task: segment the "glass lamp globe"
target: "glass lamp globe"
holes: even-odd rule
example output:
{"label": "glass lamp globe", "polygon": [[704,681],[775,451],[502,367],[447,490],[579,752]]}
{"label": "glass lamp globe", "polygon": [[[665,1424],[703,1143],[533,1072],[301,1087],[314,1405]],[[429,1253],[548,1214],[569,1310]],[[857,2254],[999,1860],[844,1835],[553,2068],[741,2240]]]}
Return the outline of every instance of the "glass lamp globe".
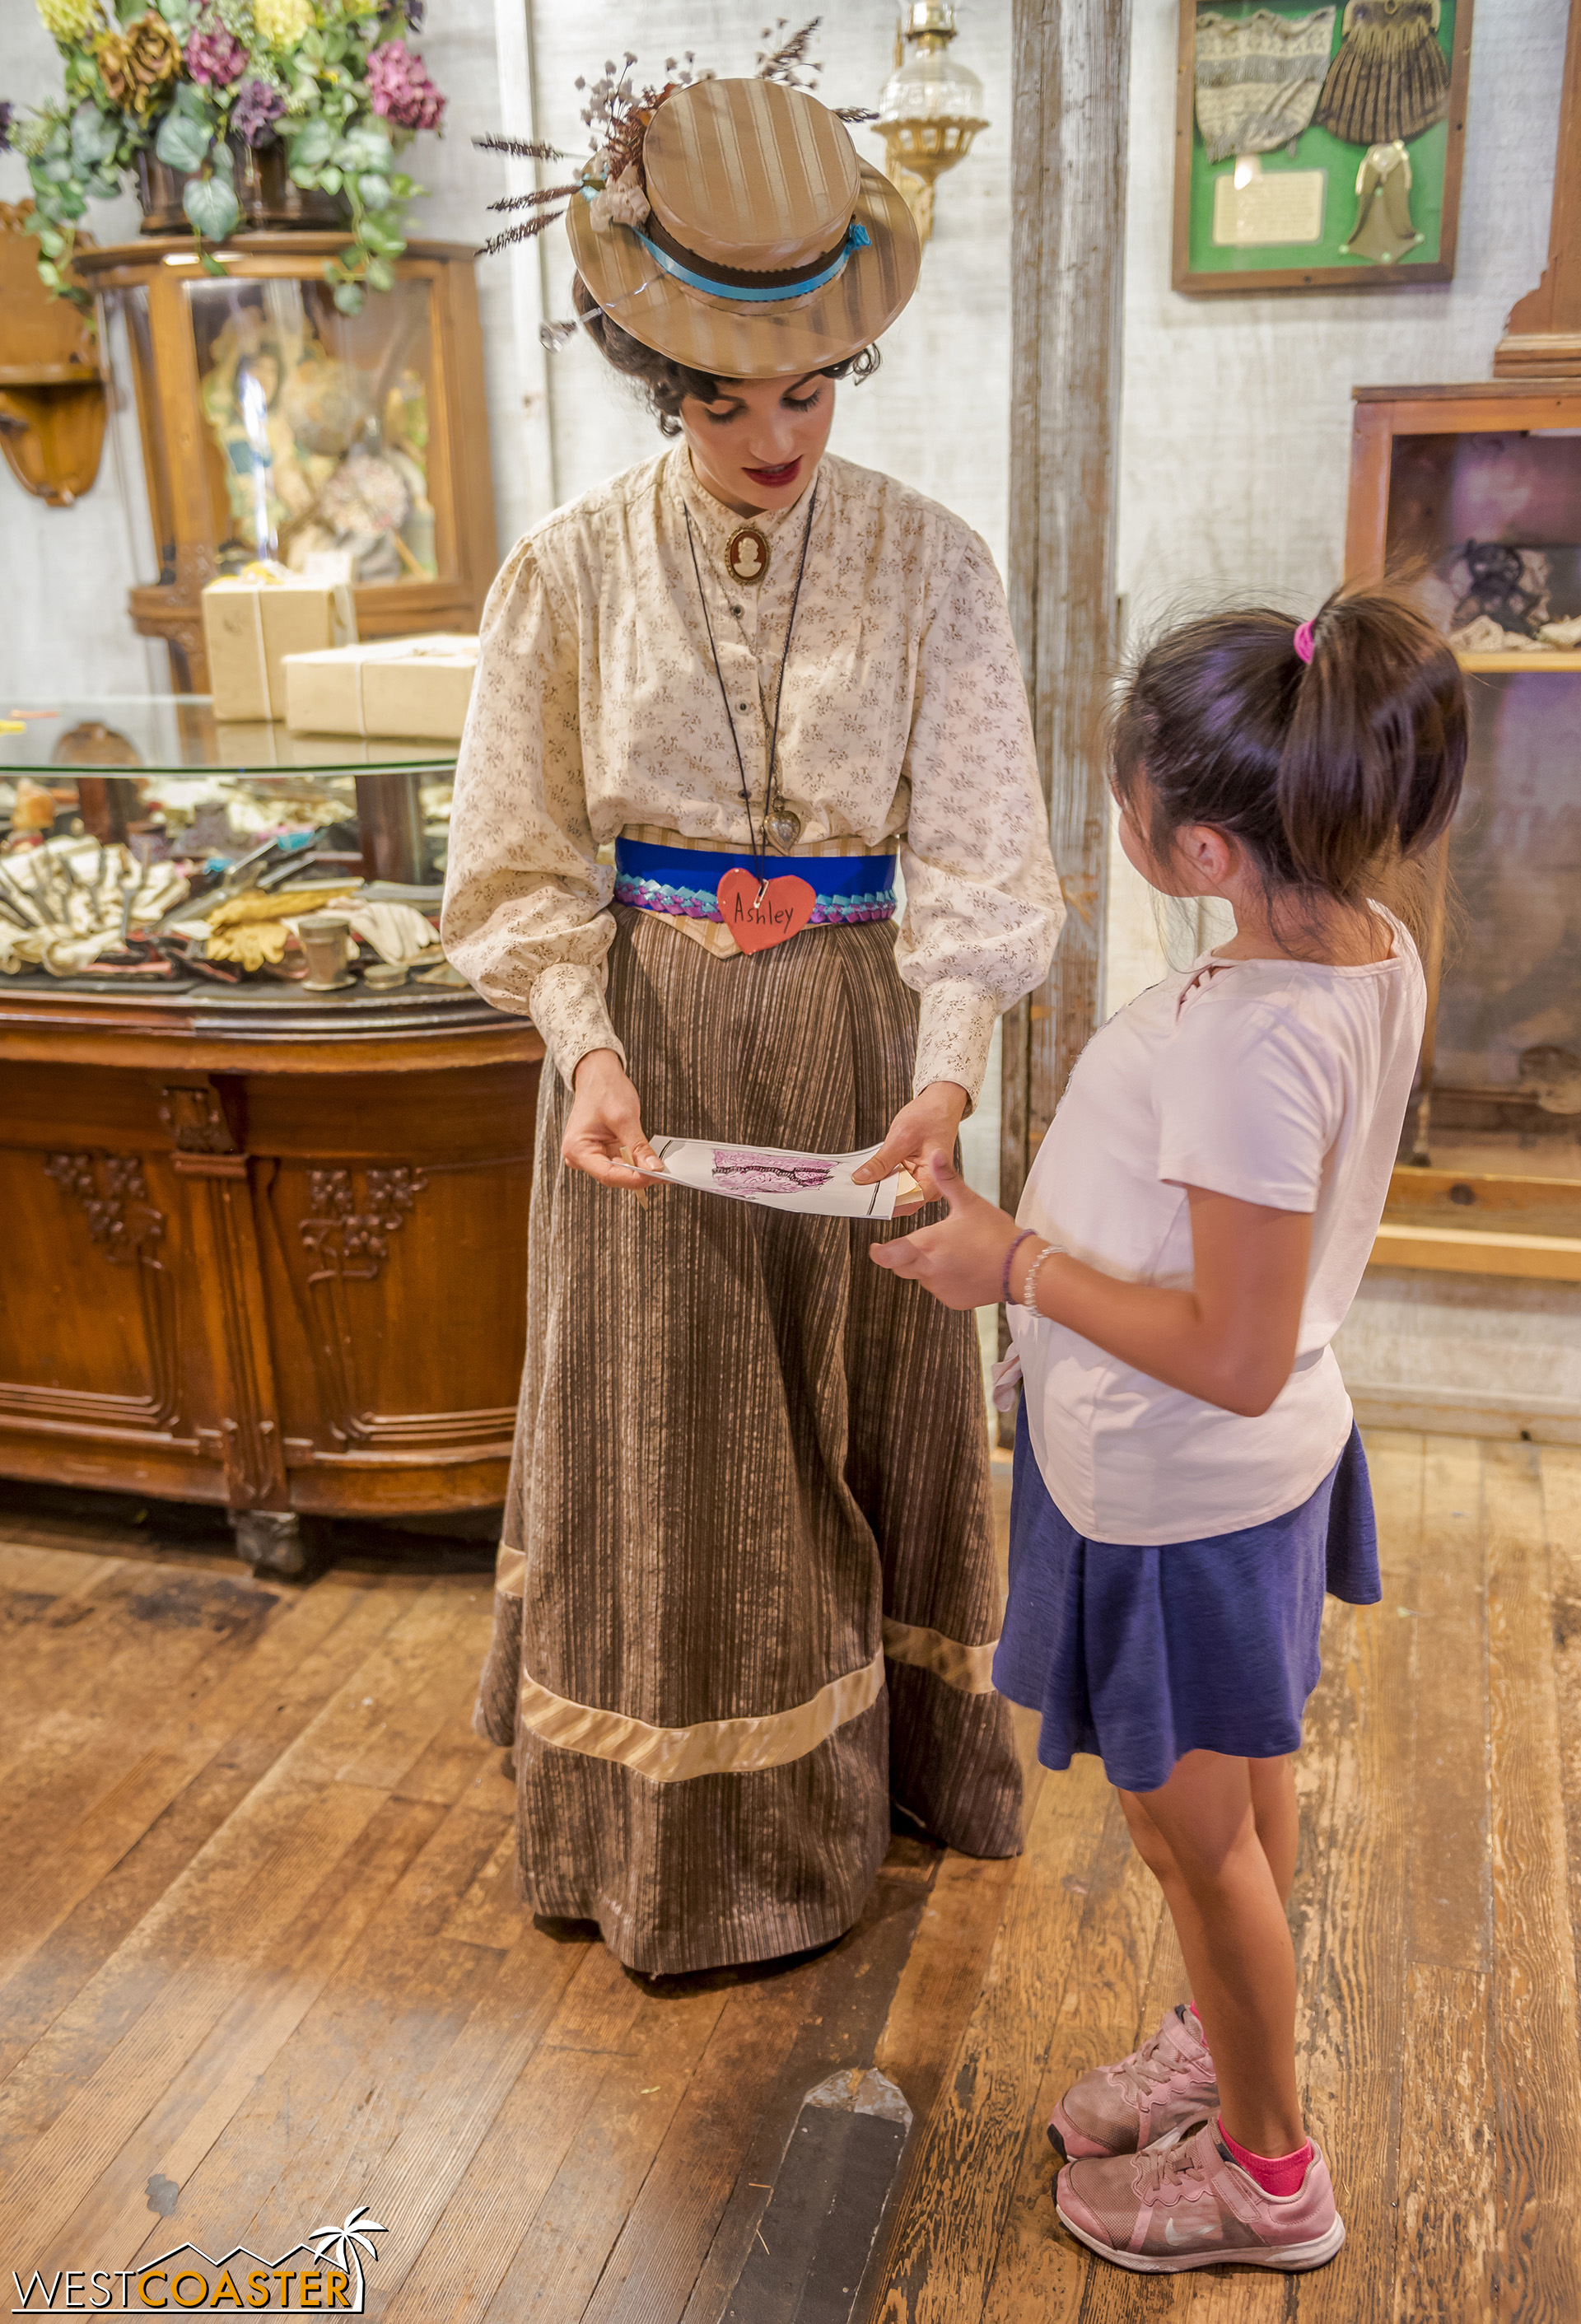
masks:
{"label": "glass lamp globe", "polygon": [[933,184],[939,175],[963,159],[977,132],[988,125],[979,76],[948,53],[956,34],[953,0],[908,0],[902,12],[896,47],[905,49],[879,98],[878,128],[885,142],[888,174],[906,197],[924,242],[931,232]]}

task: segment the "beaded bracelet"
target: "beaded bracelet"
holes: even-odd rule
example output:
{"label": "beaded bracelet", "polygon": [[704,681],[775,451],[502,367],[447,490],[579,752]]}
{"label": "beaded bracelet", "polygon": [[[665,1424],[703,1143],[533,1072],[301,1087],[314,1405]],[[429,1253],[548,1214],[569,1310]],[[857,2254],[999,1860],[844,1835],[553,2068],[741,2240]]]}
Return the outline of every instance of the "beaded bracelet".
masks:
{"label": "beaded bracelet", "polygon": [[1062,1247],[1051,1242],[1043,1242],[1034,1255],[1025,1277],[1022,1298],[1020,1304],[1034,1315],[1043,1315],[1043,1311],[1036,1305],[1034,1296],[1036,1276],[1043,1263],[1051,1255],[1061,1255]]}
{"label": "beaded bracelet", "polygon": [[1010,1277],[1011,1264],[1017,1249],[1034,1234],[1034,1231],[1028,1229],[1017,1234],[1006,1252],[1000,1284],[1000,1303],[1006,1305],[1012,1304],[1013,1298]]}

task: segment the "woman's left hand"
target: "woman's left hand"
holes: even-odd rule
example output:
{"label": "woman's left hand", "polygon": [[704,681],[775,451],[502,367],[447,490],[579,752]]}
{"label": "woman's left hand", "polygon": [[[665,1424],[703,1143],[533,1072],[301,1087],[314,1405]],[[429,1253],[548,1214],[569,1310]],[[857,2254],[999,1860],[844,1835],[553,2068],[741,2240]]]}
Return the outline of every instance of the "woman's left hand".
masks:
{"label": "woman's left hand", "polygon": [[961,1310],[997,1302],[1006,1256],[1019,1231],[1013,1219],[971,1190],[955,1170],[947,1150],[930,1149],[920,1175],[949,1203],[949,1219],[900,1239],[871,1244],[869,1256],[876,1265],[916,1279],[948,1308]]}
{"label": "woman's left hand", "polygon": [[[855,1185],[874,1184],[905,1166],[920,1178],[923,1157],[936,1148],[951,1153],[968,1101],[968,1093],[956,1083],[942,1081],[929,1084],[896,1114],[880,1149],[852,1176]],[[922,1207],[933,1197],[926,1193],[896,1201],[895,1215],[905,1215]]]}

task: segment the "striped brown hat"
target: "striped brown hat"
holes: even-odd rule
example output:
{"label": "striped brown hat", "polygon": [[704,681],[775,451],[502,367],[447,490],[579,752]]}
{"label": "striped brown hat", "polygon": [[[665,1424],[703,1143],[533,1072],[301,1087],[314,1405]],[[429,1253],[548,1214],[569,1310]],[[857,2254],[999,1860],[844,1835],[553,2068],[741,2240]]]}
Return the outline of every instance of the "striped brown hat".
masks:
{"label": "striped brown hat", "polygon": [[623,330],[673,360],[722,378],[750,378],[801,372],[842,360],[879,337],[915,290],[920,267],[920,244],[905,203],[887,177],[859,160],[843,122],[808,93],[771,79],[708,79],[673,90],[654,110],[642,139],[639,167],[579,189],[565,217],[577,270],[601,308]]}

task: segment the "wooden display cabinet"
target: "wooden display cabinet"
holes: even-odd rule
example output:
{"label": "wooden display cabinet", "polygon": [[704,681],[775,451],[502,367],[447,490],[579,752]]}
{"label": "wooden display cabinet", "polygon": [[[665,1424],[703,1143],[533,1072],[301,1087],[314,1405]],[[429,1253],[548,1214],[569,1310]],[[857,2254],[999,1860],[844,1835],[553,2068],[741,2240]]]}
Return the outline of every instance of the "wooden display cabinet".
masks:
{"label": "wooden display cabinet", "polygon": [[[1381,1264],[1581,1282],[1581,650],[1466,653],[1472,740],[1461,812],[1434,857],[1435,911],[1427,954],[1429,1023],[1376,1259]],[[1581,377],[1571,383],[1525,381],[1356,391],[1346,568],[1354,580],[1382,579],[1387,570],[1412,572],[1448,627],[1467,543],[1521,549],[1527,577],[1546,576],[1553,619],[1581,615]]]}
{"label": "wooden display cabinet", "polygon": [[[259,972],[225,984],[162,957],[133,972],[94,960],[72,975],[24,965],[0,974],[0,1213],[6,1224],[5,1290],[0,1299],[0,1475],[217,1503],[230,1510],[241,1555],[272,1573],[305,1570],[305,1518],[460,1513],[502,1501],[525,1340],[527,1234],[542,1042],[532,1026],[421,970],[391,991],[354,977],[323,992]],[[360,826],[365,860],[415,822],[414,862],[369,866],[368,897],[437,910],[454,747],[293,736],[278,728],[216,725],[207,703],[158,697],[51,704],[0,740],[0,776],[53,781],[68,842],[88,852],[75,887],[96,884],[121,832],[132,850],[238,873],[237,894],[273,880],[252,854],[260,835],[321,835],[337,847]],[[345,898],[356,869],[291,874]],[[70,840],[71,788],[83,823],[106,814],[103,837]],[[282,861],[314,862],[308,845]],[[202,897],[171,906],[179,920]]]}
{"label": "wooden display cabinet", "polygon": [[498,563],[480,331],[472,253],[457,244],[413,242],[397,265],[394,290],[368,296],[358,316],[341,315],[320,270],[344,236],[295,230],[243,235],[225,245],[223,276],[204,272],[188,235],[145,235],[133,244],[82,251],[78,271],[99,301],[99,342],[115,386],[111,423],[141,570],[128,602],[135,629],[167,642],[176,692],[207,690],[199,597],[206,582],[270,550],[301,570],[317,559],[350,558],[360,633],[364,638],[475,628]]}

